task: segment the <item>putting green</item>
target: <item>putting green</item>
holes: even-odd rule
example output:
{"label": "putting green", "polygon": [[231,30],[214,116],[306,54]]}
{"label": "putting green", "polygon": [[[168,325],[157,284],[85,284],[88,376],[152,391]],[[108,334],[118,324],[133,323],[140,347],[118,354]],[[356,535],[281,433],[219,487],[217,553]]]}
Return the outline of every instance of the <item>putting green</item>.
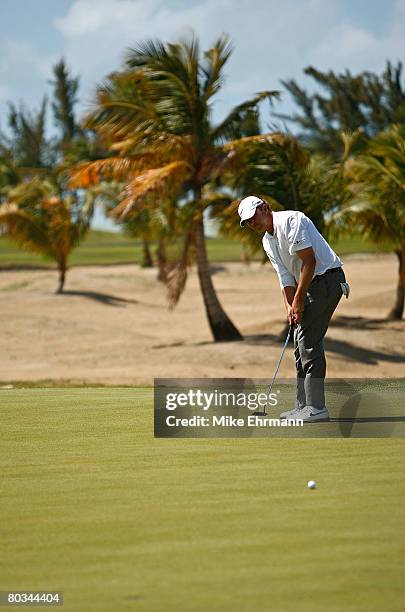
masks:
{"label": "putting green", "polygon": [[[63,590],[66,611],[250,611],[261,610],[292,611],[391,611],[405,609],[403,578],[405,574],[404,465],[404,441],[400,439],[153,439],[152,389],[110,388],[0,389],[2,429],[1,454],[1,543],[0,590]],[[306,489],[307,480],[316,479],[319,487],[313,491]]]}

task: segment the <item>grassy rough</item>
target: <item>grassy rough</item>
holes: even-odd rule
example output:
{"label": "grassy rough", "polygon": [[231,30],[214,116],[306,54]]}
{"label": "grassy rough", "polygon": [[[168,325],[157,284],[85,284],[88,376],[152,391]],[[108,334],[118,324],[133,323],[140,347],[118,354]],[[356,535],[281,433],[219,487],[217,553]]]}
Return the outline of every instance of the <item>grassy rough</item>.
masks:
{"label": "grassy rough", "polygon": [[[128,263],[135,263],[140,264],[142,260],[142,251],[140,241],[129,238],[120,233],[97,231],[92,230],[87,236],[81,245],[74,251],[69,259],[69,265],[102,265]],[[0,236],[0,269],[10,266],[42,266],[55,267],[54,262],[36,254],[19,249],[12,240],[4,236]],[[242,261],[242,244],[238,241],[233,241],[223,238],[211,238],[207,240],[208,257],[213,262],[221,262]],[[369,253],[377,252],[377,247],[371,243],[359,236],[343,238],[337,242],[332,242],[333,248],[341,255],[364,252]],[[263,252],[260,247],[259,251],[252,259],[263,260]],[[391,251],[391,246],[387,244],[382,244],[380,250],[384,252]],[[181,246],[171,248],[169,255],[175,256]],[[156,246],[152,245],[152,254]]]}
{"label": "grassy rough", "polygon": [[[63,589],[66,610],[79,611],[242,611],[262,610],[323,612],[328,611],[391,611],[404,609],[404,441],[390,439],[276,440],[267,438],[194,440],[153,438],[152,390],[120,388],[0,389],[2,422],[0,523],[2,544],[0,589]],[[319,483],[315,492],[305,488],[309,478]]]}

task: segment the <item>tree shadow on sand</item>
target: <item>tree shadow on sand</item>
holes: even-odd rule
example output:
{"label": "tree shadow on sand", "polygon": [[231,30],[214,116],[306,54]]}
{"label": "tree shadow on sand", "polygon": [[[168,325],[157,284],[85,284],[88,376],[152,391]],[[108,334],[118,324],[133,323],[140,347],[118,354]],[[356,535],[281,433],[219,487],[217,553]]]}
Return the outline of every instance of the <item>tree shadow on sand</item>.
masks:
{"label": "tree shadow on sand", "polygon": [[346,358],[358,363],[359,362],[370,365],[377,365],[379,361],[383,361],[393,363],[405,363],[405,353],[395,353],[387,352],[360,347],[345,341],[325,338],[324,344],[326,352],[340,354]]}
{"label": "tree shadow on sand", "polygon": [[[328,353],[333,353],[341,355],[354,362],[359,362],[371,365],[375,365],[380,361],[384,361],[394,363],[405,363],[405,353],[392,353],[370,349],[371,348],[363,348],[347,341],[332,339],[326,337],[324,341],[325,351]],[[270,334],[258,334],[254,335],[248,335],[244,337],[244,342],[251,345],[279,345],[278,336]]]}
{"label": "tree shadow on sand", "polygon": [[360,316],[337,315],[331,321],[328,327],[335,328],[346,328],[351,329],[355,328],[359,330],[370,330],[381,329],[389,325],[393,329],[402,329],[405,327],[405,320],[394,320],[386,318],[368,318]]}
{"label": "tree shadow on sand", "polygon": [[93,291],[79,291],[67,290],[59,295],[66,296],[73,296],[84,297],[95,301],[101,303],[111,306],[120,307],[125,307],[126,304],[142,304],[137,300],[133,299],[129,299]]}

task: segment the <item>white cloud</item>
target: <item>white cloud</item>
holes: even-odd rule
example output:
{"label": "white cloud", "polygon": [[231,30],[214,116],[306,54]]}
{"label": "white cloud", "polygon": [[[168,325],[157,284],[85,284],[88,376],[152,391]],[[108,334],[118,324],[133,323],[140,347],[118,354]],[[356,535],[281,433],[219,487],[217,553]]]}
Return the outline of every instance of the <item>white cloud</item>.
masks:
{"label": "white cloud", "polygon": [[202,47],[206,48],[224,31],[230,34],[235,50],[227,69],[228,79],[218,101],[218,107],[226,108],[265,88],[280,88],[279,78],[297,76],[305,65],[305,57],[319,34],[332,27],[338,10],[339,0],[286,0],[282,3],[277,0],[214,0],[206,0],[197,4],[187,3],[182,7],[159,3],[154,0],[101,0],[96,4],[91,0],[75,0],[64,17],[57,20],[55,24],[65,37],[65,54],[75,71],[82,75],[88,101],[92,85],[110,71],[118,68],[125,49],[148,37],[157,37],[166,40],[174,39],[194,29],[200,38]]}
{"label": "white cloud", "polygon": [[100,31],[104,28],[126,27],[135,19],[139,19],[143,21],[155,6],[157,2],[150,0],[147,3],[136,0],[98,0],[96,4],[93,0],[75,0],[71,6],[66,16],[55,20],[56,27],[65,35],[72,38],[90,34]]}
{"label": "white cloud", "polygon": [[323,38],[318,45],[314,45],[310,55],[312,64],[322,69],[331,69],[338,71],[347,68],[353,73],[368,70],[379,72],[383,70],[388,59],[394,63],[403,58],[405,50],[405,0],[396,0],[391,21],[383,34],[379,36],[360,27],[344,21],[333,26],[328,33],[328,37]]}
{"label": "white cloud", "polygon": [[395,60],[404,54],[405,0],[397,0],[392,21],[384,35],[379,36],[349,21],[344,13],[341,0],[248,0],[207,0],[197,3],[185,2],[183,4],[154,0],[83,0],[75,0],[64,17],[54,23],[65,38],[65,54],[77,72],[82,75],[88,94],[92,85],[110,71],[119,67],[125,49],[139,41],[149,37],[173,39],[193,28],[199,36],[203,47],[207,47],[223,30],[229,33],[235,46],[235,51],[227,67],[228,81],[220,95],[219,106],[229,106],[264,88],[280,88],[280,78],[299,78],[305,83],[301,69],[310,64],[325,69],[342,70],[347,67],[354,72],[365,69],[381,71],[388,56]]}
{"label": "white cloud", "polygon": [[[38,107],[40,101],[46,93],[47,82],[51,77],[52,66],[57,58],[54,54],[44,53],[35,48],[31,42],[12,37],[0,39],[0,101],[4,102],[11,101],[17,105],[21,100],[29,107]],[[1,120],[2,124],[6,124],[5,115],[5,106],[3,106]]]}
{"label": "white cloud", "polygon": [[33,47],[31,43],[25,40],[7,38],[0,41],[0,75],[13,75],[16,71],[21,72],[25,71],[32,74],[33,72],[41,76],[49,75],[50,70],[49,55],[45,56],[41,54]]}
{"label": "white cloud", "polygon": [[397,0],[393,14],[392,25],[391,29],[381,42],[381,50],[386,58],[390,58],[394,60],[399,60],[404,58],[405,46],[405,0]]}
{"label": "white cloud", "polygon": [[[57,55],[41,54],[40,47],[34,48],[32,42],[4,41],[0,44],[0,87],[12,90],[17,79],[22,82],[26,79],[28,89],[35,78],[44,84],[50,78],[51,66],[60,55],[65,56],[74,73],[81,76],[81,97],[85,107],[90,102],[95,85],[108,73],[120,67],[125,50],[140,41],[150,37],[173,40],[194,30],[200,38],[202,49],[207,48],[221,32],[229,33],[235,49],[226,69],[227,79],[216,103],[216,115],[223,115],[232,105],[249,97],[261,89],[282,89],[280,79],[296,78],[305,85],[312,87],[312,81],[301,72],[308,65],[339,71],[349,68],[353,72],[367,69],[377,71],[383,70],[387,57],[395,61],[403,57],[405,48],[405,0],[396,0],[391,16],[383,28],[372,32],[364,26],[361,17],[354,23],[348,16],[342,0],[222,0],[100,0],[73,0],[65,15],[55,20],[54,25],[62,39]],[[283,109],[291,110],[290,96],[284,95]]]}

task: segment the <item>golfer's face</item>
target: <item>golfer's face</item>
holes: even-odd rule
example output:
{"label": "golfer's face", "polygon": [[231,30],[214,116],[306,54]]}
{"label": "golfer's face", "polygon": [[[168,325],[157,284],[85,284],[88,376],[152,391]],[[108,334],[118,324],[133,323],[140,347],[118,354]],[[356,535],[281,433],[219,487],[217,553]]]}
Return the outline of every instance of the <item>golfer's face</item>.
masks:
{"label": "golfer's face", "polygon": [[268,223],[268,210],[266,204],[262,204],[257,207],[254,216],[246,222],[250,228],[257,232],[262,232],[266,231]]}

